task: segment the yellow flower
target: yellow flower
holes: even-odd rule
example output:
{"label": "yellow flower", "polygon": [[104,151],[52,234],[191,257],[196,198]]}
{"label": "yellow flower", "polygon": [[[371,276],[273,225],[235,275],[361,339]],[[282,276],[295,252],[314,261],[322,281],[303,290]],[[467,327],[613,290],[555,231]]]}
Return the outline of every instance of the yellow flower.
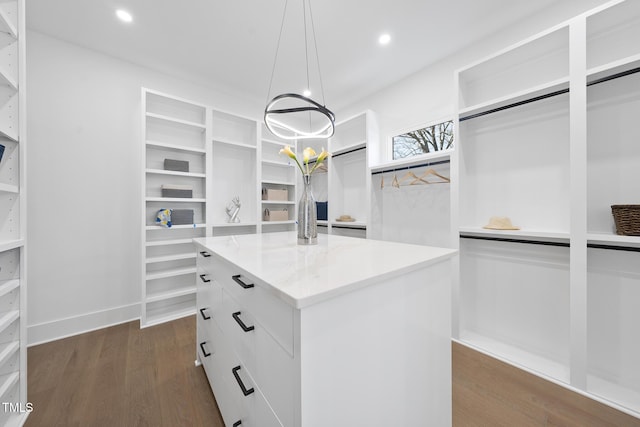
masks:
{"label": "yellow flower", "polygon": [[282,149],[278,152],[281,154],[285,154],[291,158],[294,159],[296,159],[296,155],[295,154],[291,149],[291,147],[287,145]]}
{"label": "yellow flower", "polygon": [[303,150],[303,160],[306,165],[309,162],[310,158],[316,156],[316,152],[310,147],[308,147]]}

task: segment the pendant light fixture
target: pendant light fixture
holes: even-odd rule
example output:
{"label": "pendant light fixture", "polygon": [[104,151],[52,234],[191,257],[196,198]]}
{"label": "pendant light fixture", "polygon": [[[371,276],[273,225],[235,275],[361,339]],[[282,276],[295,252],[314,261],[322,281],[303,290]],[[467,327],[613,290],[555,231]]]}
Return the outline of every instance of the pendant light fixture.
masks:
{"label": "pendant light fixture", "polygon": [[[268,130],[279,138],[290,140],[317,138],[328,138],[333,135],[335,127],[335,115],[324,104],[324,91],[320,69],[313,17],[310,0],[302,0],[306,69],[306,82],[307,86],[303,94],[289,92],[278,95],[269,100],[279,53],[288,4],[288,0],[286,0],[284,8],[276,52],[267,97],[267,104],[264,111],[264,121]],[[315,51],[320,90],[322,99],[322,104],[310,98],[309,57],[309,45],[307,23],[307,4],[308,6],[312,40]]]}

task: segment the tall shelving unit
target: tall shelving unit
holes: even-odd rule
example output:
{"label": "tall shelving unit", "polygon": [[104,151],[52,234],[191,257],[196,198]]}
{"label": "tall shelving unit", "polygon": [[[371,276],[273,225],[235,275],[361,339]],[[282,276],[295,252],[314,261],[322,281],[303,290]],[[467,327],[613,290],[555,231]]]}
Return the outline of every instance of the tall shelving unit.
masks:
{"label": "tall shelving unit", "polygon": [[[143,216],[142,224],[143,242],[141,327],[145,327],[195,313],[196,289],[195,285],[196,261],[191,238],[208,235],[206,201],[209,188],[207,178],[210,174],[211,144],[207,144],[210,125],[206,106],[158,92],[142,88],[143,108],[143,142],[144,150],[142,170]],[[155,224],[156,214],[160,209],[192,209],[194,213],[194,224],[173,225],[169,228]],[[174,198],[162,197],[161,186],[168,184],[190,186],[193,190],[192,198]],[[188,172],[164,170],[164,159],[186,161],[190,164]]]}
{"label": "tall shelving unit", "polygon": [[27,400],[26,317],[26,289],[27,285],[26,268],[27,253],[26,238],[26,146],[25,38],[25,6],[23,1],[1,1],[0,9],[0,144],[4,146],[4,153],[0,162],[0,236],[0,401],[10,404],[0,412],[0,425],[19,426],[24,424],[28,414],[25,407]]}
{"label": "tall shelving unit", "polygon": [[[304,147],[311,147],[319,154],[324,147],[332,154],[326,164],[327,172],[314,172],[312,179],[312,190],[316,201],[328,202],[328,212],[327,221],[318,221],[319,232],[356,237],[366,238],[370,214],[370,202],[369,155],[368,147],[378,139],[378,130],[375,114],[371,111],[365,111],[336,123],[334,135],[328,140],[324,139],[313,139],[301,141],[298,148],[298,153],[301,158]],[[342,215],[348,215],[356,219],[352,222],[342,222],[336,220]]]}
{"label": "tall shelving unit", "polygon": [[[212,225],[212,235],[246,234],[256,233],[258,225],[257,202],[257,171],[256,164],[258,156],[257,136],[258,130],[256,121],[221,111],[210,109],[210,113],[212,120],[212,134],[211,138],[213,153],[211,161],[212,165],[210,184],[211,192],[208,199],[210,216],[209,221]],[[234,223],[229,223],[225,208],[231,204],[235,197],[239,198],[241,206],[239,216],[240,222]]]}
{"label": "tall shelving unit", "polygon": [[[278,153],[283,147],[290,146],[295,153],[297,145],[296,141],[289,141],[276,137],[267,130],[265,124],[260,124],[260,161],[258,166],[260,178],[259,186],[260,190],[259,199],[259,216],[261,225],[260,230],[265,233],[270,232],[291,231],[295,230],[297,214],[297,188],[300,173],[295,163],[289,158]],[[276,201],[262,200],[261,191],[264,189],[286,189],[288,193],[288,201]],[[281,221],[264,221],[264,211],[267,209],[287,210],[288,219]]]}
{"label": "tall shelving unit", "polygon": [[[455,196],[454,219],[460,238],[460,273],[454,288],[454,339],[634,415],[640,418],[640,378],[635,361],[640,358],[640,346],[635,330],[640,320],[637,307],[640,300],[640,238],[615,235],[610,205],[638,203],[640,188],[637,113],[640,109],[640,49],[635,41],[640,37],[640,3],[632,1],[615,0],[457,71],[457,148],[452,157],[452,192]],[[483,229],[491,216],[507,216],[521,229],[509,231]]]}

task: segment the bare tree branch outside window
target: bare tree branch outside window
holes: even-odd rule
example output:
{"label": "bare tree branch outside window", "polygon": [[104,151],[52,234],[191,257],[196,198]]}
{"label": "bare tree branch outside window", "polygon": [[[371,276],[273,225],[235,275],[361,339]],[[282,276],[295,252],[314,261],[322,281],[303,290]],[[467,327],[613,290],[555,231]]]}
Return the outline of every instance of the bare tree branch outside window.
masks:
{"label": "bare tree branch outside window", "polygon": [[393,149],[393,159],[399,159],[429,153],[446,150],[453,148],[454,137],[453,136],[453,120],[444,122],[406,133],[393,137],[392,141]]}

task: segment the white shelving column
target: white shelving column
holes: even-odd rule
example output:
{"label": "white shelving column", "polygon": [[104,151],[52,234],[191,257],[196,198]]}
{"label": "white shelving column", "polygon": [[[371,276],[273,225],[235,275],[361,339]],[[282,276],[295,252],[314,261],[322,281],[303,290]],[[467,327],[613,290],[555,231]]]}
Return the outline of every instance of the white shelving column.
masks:
{"label": "white shelving column", "polygon": [[[207,144],[210,125],[207,121],[207,107],[187,100],[143,88],[142,92],[143,136],[142,195],[142,288],[141,328],[195,313],[196,289],[195,285],[196,261],[192,238],[210,235],[207,225],[208,160],[211,156],[211,144]],[[156,224],[156,215],[160,209],[180,209],[193,210],[193,223],[173,225],[169,228]],[[192,197],[163,197],[162,185],[173,185],[192,188]],[[165,159],[188,162],[188,171],[165,170]]]}
{"label": "white shelving column", "polygon": [[0,425],[13,427],[23,425],[28,415],[27,407],[26,308],[26,289],[27,285],[26,268],[27,255],[26,236],[26,134],[25,6],[23,1],[0,1],[0,145],[4,146],[4,152],[0,161],[0,401],[4,403],[0,411]]}
{"label": "white shelving column", "polygon": [[587,276],[587,330],[586,381],[587,391],[614,404],[640,418],[640,372],[636,361],[640,359],[640,341],[637,330],[640,320],[640,237],[616,235],[611,214],[610,205],[640,204],[640,130],[637,125],[640,108],[640,47],[637,42],[640,38],[640,4],[636,1],[612,2],[588,15],[586,19],[587,113]]}
{"label": "white shelving column", "polygon": [[[455,338],[463,343],[640,418],[640,342],[637,331],[640,320],[640,237],[616,235],[610,205],[640,203],[640,132],[637,125],[640,98],[640,2],[615,0],[458,71],[457,150],[451,166],[458,176],[459,186],[453,186],[458,198],[457,220],[460,239],[460,277],[454,290]],[[522,229],[513,231],[483,229],[491,216],[507,216]]]}
{"label": "white shelving column", "polygon": [[[212,235],[252,234],[257,232],[258,220],[256,204],[258,199],[258,174],[257,169],[258,147],[257,140],[258,136],[257,121],[214,109],[210,109],[212,127],[211,138],[213,153],[211,160],[210,186],[212,190],[209,199],[209,221],[212,225]],[[232,205],[232,200],[237,197],[240,201],[239,222],[228,222],[226,207]]]}
{"label": "white shelving column", "polygon": [[[294,161],[284,155],[279,154],[280,150],[286,146],[290,146],[295,153],[297,145],[296,141],[285,140],[277,137],[267,130],[263,122],[260,126],[260,140],[258,174],[260,178],[259,185],[260,190],[259,197],[259,205],[260,233],[287,231],[296,230],[297,207],[298,199],[297,190],[300,173]],[[262,200],[262,189],[287,190],[288,200]],[[286,220],[278,221],[265,221],[264,214],[266,209],[273,210],[286,210],[288,216]],[[297,157],[301,160],[301,154]]]}
{"label": "white shelving column", "polygon": [[[337,123],[334,135],[330,139],[328,148],[332,155],[328,167],[328,220],[330,233],[363,238],[367,237],[370,212],[371,182],[369,171],[369,160],[370,156],[368,148],[372,142],[378,140],[378,133],[375,115],[372,111],[366,111]],[[343,215],[348,215],[356,219],[352,222],[341,222],[336,219]]]}

